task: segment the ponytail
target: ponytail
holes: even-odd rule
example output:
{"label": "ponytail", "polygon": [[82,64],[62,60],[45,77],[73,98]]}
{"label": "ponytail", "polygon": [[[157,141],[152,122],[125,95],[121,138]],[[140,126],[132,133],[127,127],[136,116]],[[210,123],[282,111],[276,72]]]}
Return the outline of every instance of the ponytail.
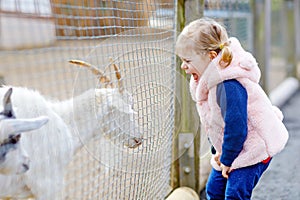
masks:
{"label": "ponytail", "polygon": [[231,51],[228,45],[228,42],[224,43],[223,43],[219,45],[219,47],[221,50],[221,58],[219,62],[219,64],[222,68],[226,68],[231,63],[233,56]]}

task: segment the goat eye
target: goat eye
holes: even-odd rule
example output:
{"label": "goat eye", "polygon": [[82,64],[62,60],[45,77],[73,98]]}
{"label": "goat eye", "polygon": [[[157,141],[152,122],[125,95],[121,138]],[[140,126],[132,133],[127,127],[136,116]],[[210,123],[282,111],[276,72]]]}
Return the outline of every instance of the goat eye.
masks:
{"label": "goat eye", "polygon": [[17,144],[17,141],[18,143],[21,137],[21,134],[17,134],[14,138]]}
{"label": "goat eye", "polygon": [[21,134],[16,134],[18,135],[14,135],[10,137],[10,142],[11,144],[15,144],[18,143],[21,137]]}

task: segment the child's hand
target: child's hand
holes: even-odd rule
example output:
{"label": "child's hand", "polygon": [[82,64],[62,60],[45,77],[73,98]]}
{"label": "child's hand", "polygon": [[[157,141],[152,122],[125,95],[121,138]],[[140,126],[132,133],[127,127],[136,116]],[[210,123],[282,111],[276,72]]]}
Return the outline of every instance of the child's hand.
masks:
{"label": "child's hand", "polygon": [[216,163],[220,166],[221,166],[220,158],[221,154],[218,152],[217,152],[213,155],[214,157],[214,159]]}
{"label": "child's hand", "polygon": [[213,155],[213,157],[215,161],[220,167],[222,171],[222,176],[227,179],[228,179],[228,176],[229,174],[232,170],[230,167],[226,166],[225,165],[221,163],[220,159],[221,155],[219,152],[215,152],[217,153]]}
{"label": "child's hand", "polygon": [[227,179],[228,179],[228,177],[229,173],[233,170],[231,168],[222,164],[221,163],[222,175],[223,177]]}

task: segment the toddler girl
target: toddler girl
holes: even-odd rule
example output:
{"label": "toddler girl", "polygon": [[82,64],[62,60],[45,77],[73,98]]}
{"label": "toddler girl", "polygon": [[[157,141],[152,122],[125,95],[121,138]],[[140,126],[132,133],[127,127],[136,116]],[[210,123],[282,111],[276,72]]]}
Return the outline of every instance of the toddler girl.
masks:
{"label": "toddler girl", "polygon": [[208,200],[215,199],[239,199],[246,200],[251,198],[252,191],[263,173],[267,168],[273,156],[281,151],[287,142],[288,138],[288,134],[287,130],[282,122],[283,116],[280,110],[272,105],[270,101],[259,84],[261,73],[254,57],[243,49],[237,38],[228,38],[225,28],[212,19],[203,18],[194,21],[185,27],[178,37],[176,44],[176,53],[183,61],[181,68],[188,74],[192,75],[190,82],[190,92],[193,99],[196,103],[197,110],[209,140],[213,146],[216,152],[211,161],[213,168],[210,174],[206,187],[206,192]]}

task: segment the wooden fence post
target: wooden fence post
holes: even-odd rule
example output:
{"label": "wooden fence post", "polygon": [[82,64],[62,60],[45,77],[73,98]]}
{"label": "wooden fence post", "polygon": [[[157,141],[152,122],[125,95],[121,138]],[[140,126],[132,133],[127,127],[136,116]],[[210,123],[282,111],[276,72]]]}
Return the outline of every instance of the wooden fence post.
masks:
{"label": "wooden fence post", "polygon": [[[200,159],[199,155],[200,141],[200,128],[199,117],[196,110],[195,103],[193,102],[189,93],[189,85],[186,83],[188,82],[186,74],[180,68],[181,61],[177,57],[177,74],[179,74],[176,80],[176,89],[177,97],[180,98],[181,107],[175,109],[176,117],[175,121],[177,122],[175,126],[178,128],[173,147],[173,153],[179,157],[178,160],[173,162],[172,167],[172,178],[171,185],[173,189],[179,186],[188,186],[192,188],[197,191],[199,187],[199,173]],[[203,16],[204,4],[205,0],[178,0],[177,15],[177,32],[180,33],[186,24],[190,22]],[[189,142],[192,135],[193,144],[185,150],[187,152],[192,149],[193,153],[193,157],[189,157],[190,154],[186,153],[180,155],[179,149],[183,149],[187,147],[181,147],[186,144],[184,141],[186,138]]]}

